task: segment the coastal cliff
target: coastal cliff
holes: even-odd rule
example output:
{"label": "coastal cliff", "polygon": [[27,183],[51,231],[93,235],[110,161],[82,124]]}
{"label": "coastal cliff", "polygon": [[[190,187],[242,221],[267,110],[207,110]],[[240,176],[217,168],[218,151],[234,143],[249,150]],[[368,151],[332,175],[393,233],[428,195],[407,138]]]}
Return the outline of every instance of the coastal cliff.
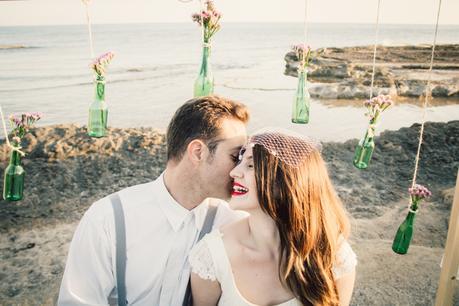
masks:
{"label": "coastal cliff", "polygon": [[[319,55],[314,57],[308,68],[308,80],[310,84],[309,90],[312,97],[323,99],[364,99],[369,97],[371,81],[373,58],[373,46],[362,46],[360,47],[330,48],[322,48],[314,51]],[[416,98],[425,94],[432,49],[431,45],[419,45],[415,46],[377,46],[374,87],[374,94],[389,94],[394,97]],[[454,44],[436,46],[431,84],[433,98],[453,98],[459,100],[459,45]],[[285,55],[285,74],[296,77],[299,63],[296,54],[292,51]]]}

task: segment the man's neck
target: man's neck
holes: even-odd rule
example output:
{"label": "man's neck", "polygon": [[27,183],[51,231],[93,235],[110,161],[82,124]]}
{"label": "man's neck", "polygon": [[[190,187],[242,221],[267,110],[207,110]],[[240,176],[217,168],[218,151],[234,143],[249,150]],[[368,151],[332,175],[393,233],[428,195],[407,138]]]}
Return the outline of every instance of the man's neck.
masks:
{"label": "man's neck", "polygon": [[181,169],[181,165],[174,165],[172,166],[168,164],[164,173],[164,183],[166,188],[175,201],[185,208],[189,210],[194,208],[203,202],[205,198],[202,194],[199,189],[199,184],[197,184],[195,179],[190,171],[186,171],[185,169]]}

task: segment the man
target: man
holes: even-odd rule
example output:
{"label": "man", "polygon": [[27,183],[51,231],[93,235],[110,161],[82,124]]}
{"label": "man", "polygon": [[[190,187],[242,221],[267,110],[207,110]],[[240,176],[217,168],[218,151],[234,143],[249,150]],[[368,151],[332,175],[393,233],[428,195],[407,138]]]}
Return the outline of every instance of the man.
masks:
{"label": "man", "polygon": [[[210,200],[205,198],[229,199],[231,189],[231,181],[229,173],[237,161],[239,149],[247,140],[245,125],[250,117],[245,105],[215,95],[190,100],[178,109],[170,122],[167,132],[167,162],[165,171],[153,182],[134,186],[118,191],[124,212],[126,232],[126,292],[129,305],[157,305],[162,306],[181,305],[190,274],[187,257],[189,251],[196,241],[204,220]],[[109,197],[105,197],[92,205],[82,218],[72,240],[58,300],[58,305],[107,305],[109,296],[113,296],[116,290],[115,239],[114,215]],[[226,202],[220,200],[213,228],[238,219],[241,215],[229,209]]]}

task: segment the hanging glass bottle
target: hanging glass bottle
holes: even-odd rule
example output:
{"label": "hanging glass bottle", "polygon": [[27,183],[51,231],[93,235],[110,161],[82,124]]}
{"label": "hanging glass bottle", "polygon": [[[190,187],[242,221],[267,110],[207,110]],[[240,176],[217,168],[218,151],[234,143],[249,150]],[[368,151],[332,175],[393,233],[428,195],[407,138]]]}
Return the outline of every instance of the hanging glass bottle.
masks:
{"label": "hanging glass bottle", "polygon": [[415,218],[418,211],[419,206],[422,201],[432,195],[431,191],[426,187],[422,185],[413,183],[413,185],[408,190],[411,199],[409,209],[408,215],[404,221],[399,227],[395,236],[392,246],[393,252],[400,254],[406,254],[408,251],[412,237]]}
{"label": "hanging glass bottle", "polygon": [[399,227],[396,234],[392,245],[392,249],[395,253],[402,254],[406,254],[410,245],[413,233],[413,228],[416,215],[416,211],[410,209],[409,213],[404,221]]}
{"label": "hanging glass bottle", "polygon": [[97,75],[95,81],[95,98],[89,109],[88,135],[92,137],[103,137],[107,135],[107,129],[108,109],[105,100],[105,79],[103,76]]}
{"label": "hanging glass bottle", "polygon": [[11,152],[9,164],[5,170],[4,178],[3,195],[3,199],[11,201],[17,201],[22,199],[23,197],[24,182],[25,172],[21,164],[21,156],[19,152],[13,149]]}
{"label": "hanging glass bottle", "polygon": [[210,44],[204,42],[203,48],[201,65],[199,74],[194,84],[194,97],[206,96],[212,94],[214,89],[214,80],[211,69],[210,60]]}
{"label": "hanging glass bottle", "polygon": [[307,73],[306,69],[300,69],[298,73],[298,85],[295,97],[293,102],[292,115],[292,122],[300,124],[307,124],[309,121],[310,96],[310,95],[307,89]]}
{"label": "hanging glass bottle", "polygon": [[360,169],[366,169],[368,166],[372,156],[375,146],[374,140],[375,132],[375,121],[373,118],[370,122],[369,126],[363,139],[360,140],[356,148],[353,162],[354,166]]}

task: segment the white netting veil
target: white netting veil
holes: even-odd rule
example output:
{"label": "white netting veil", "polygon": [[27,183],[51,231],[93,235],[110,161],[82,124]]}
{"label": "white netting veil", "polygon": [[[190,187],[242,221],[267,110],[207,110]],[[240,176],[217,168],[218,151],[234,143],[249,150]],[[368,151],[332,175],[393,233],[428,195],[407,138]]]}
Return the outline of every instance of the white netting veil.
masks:
{"label": "white netting veil", "polygon": [[248,144],[252,147],[257,144],[262,146],[271,154],[275,156],[285,163],[293,167],[297,167],[314,151],[321,152],[322,148],[320,142],[312,138],[292,131],[280,129],[264,129],[253,134],[249,139]]}

